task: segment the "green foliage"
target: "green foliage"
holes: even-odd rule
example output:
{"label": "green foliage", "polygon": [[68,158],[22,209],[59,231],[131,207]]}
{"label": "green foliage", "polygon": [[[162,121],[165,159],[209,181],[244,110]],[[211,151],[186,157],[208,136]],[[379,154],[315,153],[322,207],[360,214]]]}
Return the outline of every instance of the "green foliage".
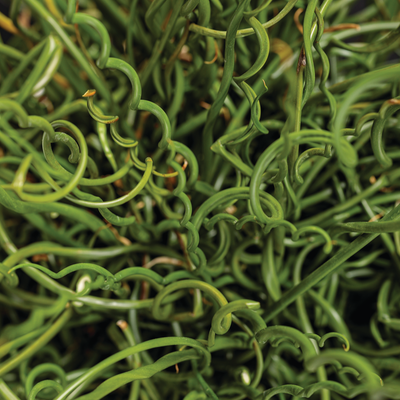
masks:
{"label": "green foliage", "polygon": [[185,0],[12,0],[8,14],[0,14],[0,240],[0,399],[96,400],[101,399],[157,400],[322,398],[400,399],[399,290],[400,259],[399,148],[400,70],[398,47],[400,40],[400,3],[395,1],[315,0]]}

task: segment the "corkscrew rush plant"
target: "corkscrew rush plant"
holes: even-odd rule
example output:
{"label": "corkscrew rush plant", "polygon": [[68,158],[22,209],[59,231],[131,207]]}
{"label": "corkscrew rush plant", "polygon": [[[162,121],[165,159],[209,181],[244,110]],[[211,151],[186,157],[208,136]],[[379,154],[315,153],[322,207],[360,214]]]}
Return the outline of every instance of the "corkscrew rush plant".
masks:
{"label": "corkscrew rush plant", "polygon": [[400,2],[389,0],[12,0],[0,12],[0,400],[73,400],[124,399],[135,400],[266,399],[400,399],[400,167],[399,124],[400,96]]}

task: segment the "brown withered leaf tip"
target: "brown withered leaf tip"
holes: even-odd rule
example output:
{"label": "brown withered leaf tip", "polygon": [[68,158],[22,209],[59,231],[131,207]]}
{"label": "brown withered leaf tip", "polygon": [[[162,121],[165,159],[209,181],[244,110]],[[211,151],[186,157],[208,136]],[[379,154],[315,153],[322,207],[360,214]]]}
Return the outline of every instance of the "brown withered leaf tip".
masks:
{"label": "brown withered leaf tip", "polygon": [[90,89],[86,91],[82,96],[83,97],[91,97],[95,95],[96,94],[96,90],[92,89]]}

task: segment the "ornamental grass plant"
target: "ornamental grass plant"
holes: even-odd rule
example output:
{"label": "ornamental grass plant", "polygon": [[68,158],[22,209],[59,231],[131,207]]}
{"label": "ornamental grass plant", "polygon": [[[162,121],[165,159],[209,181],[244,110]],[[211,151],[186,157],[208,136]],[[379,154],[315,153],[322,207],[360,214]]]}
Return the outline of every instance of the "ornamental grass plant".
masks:
{"label": "ornamental grass plant", "polygon": [[199,400],[400,399],[400,120],[400,1],[394,0],[2,0],[0,20],[0,400]]}

